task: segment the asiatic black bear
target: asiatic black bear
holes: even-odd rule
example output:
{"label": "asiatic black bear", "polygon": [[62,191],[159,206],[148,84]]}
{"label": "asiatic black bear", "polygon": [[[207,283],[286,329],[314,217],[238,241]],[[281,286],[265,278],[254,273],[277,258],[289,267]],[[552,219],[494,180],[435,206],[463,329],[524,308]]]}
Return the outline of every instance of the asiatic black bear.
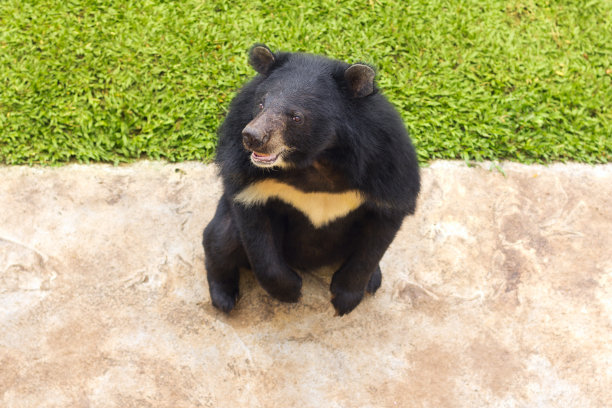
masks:
{"label": "asiatic black bear", "polygon": [[265,291],[281,301],[296,302],[300,296],[302,280],[298,272],[333,265],[337,267],[331,281],[332,302],[339,316],[352,311],[361,301],[365,292],[374,293],[381,284],[380,260],[399,229],[405,216],[414,213],[420,186],[420,177],[416,154],[399,114],[377,89],[374,70],[366,64],[352,64],[304,53],[273,52],[264,45],[255,45],[250,50],[249,63],[259,74],[244,86],[231,103],[228,115],[220,128],[216,162],[219,166],[224,190],[214,217],[205,229],[203,241],[208,282],[213,305],[227,313],[234,308],[239,289],[239,267],[250,268]]}

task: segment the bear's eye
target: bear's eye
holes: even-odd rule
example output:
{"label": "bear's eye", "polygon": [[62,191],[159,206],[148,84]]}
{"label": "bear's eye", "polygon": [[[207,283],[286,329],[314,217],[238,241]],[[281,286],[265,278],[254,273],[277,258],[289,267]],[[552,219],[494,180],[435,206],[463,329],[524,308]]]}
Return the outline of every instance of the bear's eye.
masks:
{"label": "bear's eye", "polygon": [[302,119],[299,115],[293,115],[292,118],[293,121],[297,123],[299,123],[303,120]]}
{"label": "bear's eye", "polygon": [[264,106],[263,103],[259,103],[258,107],[259,107],[260,110],[263,110]]}

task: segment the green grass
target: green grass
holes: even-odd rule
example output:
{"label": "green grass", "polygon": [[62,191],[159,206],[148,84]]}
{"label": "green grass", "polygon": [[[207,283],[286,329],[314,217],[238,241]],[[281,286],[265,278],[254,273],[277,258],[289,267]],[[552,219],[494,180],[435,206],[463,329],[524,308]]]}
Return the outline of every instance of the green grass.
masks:
{"label": "green grass", "polygon": [[235,91],[253,73],[246,63],[246,51],[253,42],[263,42],[276,49],[314,52],[349,61],[366,61],[377,65],[379,85],[400,111],[414,139],[422,163],[433,159],[496,160],[508,159],[524,162],[577,161],[593,163],[612,162],[612,1],[517,1],[473,0],[443,1],[365,0],[353,1],[315,0],[310,2],[264,1],[139,1],[1,0],[0,5],[0,164],[46,164],[99,161],[121,163],[144,157],[174,161],[210,159],[214,153],[217,128]]}

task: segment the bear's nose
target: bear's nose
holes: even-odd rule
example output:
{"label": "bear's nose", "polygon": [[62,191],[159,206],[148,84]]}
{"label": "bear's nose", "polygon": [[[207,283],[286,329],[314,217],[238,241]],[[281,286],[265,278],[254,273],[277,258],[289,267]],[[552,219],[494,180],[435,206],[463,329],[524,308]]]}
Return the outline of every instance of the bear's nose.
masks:
{"label": "bear's nose", "polygon": [[268,138],[265,132],[258,128],[253,127],[247,125],[242,132],[243,139],[243,143],[245,147],[251,150],[255,150],[259,149],[264,146]]}

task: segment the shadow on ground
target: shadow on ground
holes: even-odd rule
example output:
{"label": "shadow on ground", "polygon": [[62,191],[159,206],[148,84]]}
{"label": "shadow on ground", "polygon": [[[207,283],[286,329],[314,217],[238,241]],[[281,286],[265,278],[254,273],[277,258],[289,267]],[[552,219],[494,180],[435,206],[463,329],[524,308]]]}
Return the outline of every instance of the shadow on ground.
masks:
{"label": "shadow on ground", "polygon": [[383,287],[348,316],[335,318],[328,290],[330,275],[324,272],[305,275],[302,302],[289,305],[277,302],[264,293],[247,270],[242,277],[241,296],[236,310],[228,317],[211,308],[204,272],[201,230],[212,216],[221,189],[213,167],[194,163],[170,164],[144,162],[125,167],[71,165],[56,169],[0,167],[0,405],[6,407],[294,407],[605,407],[612,399],[612,166],[554,165],[549,167],[503,164],[503,173],[486,163],[469,169],[462,163],[438,162],[423,170],[424,184],[417,215],[408,219],[383,260]]}

